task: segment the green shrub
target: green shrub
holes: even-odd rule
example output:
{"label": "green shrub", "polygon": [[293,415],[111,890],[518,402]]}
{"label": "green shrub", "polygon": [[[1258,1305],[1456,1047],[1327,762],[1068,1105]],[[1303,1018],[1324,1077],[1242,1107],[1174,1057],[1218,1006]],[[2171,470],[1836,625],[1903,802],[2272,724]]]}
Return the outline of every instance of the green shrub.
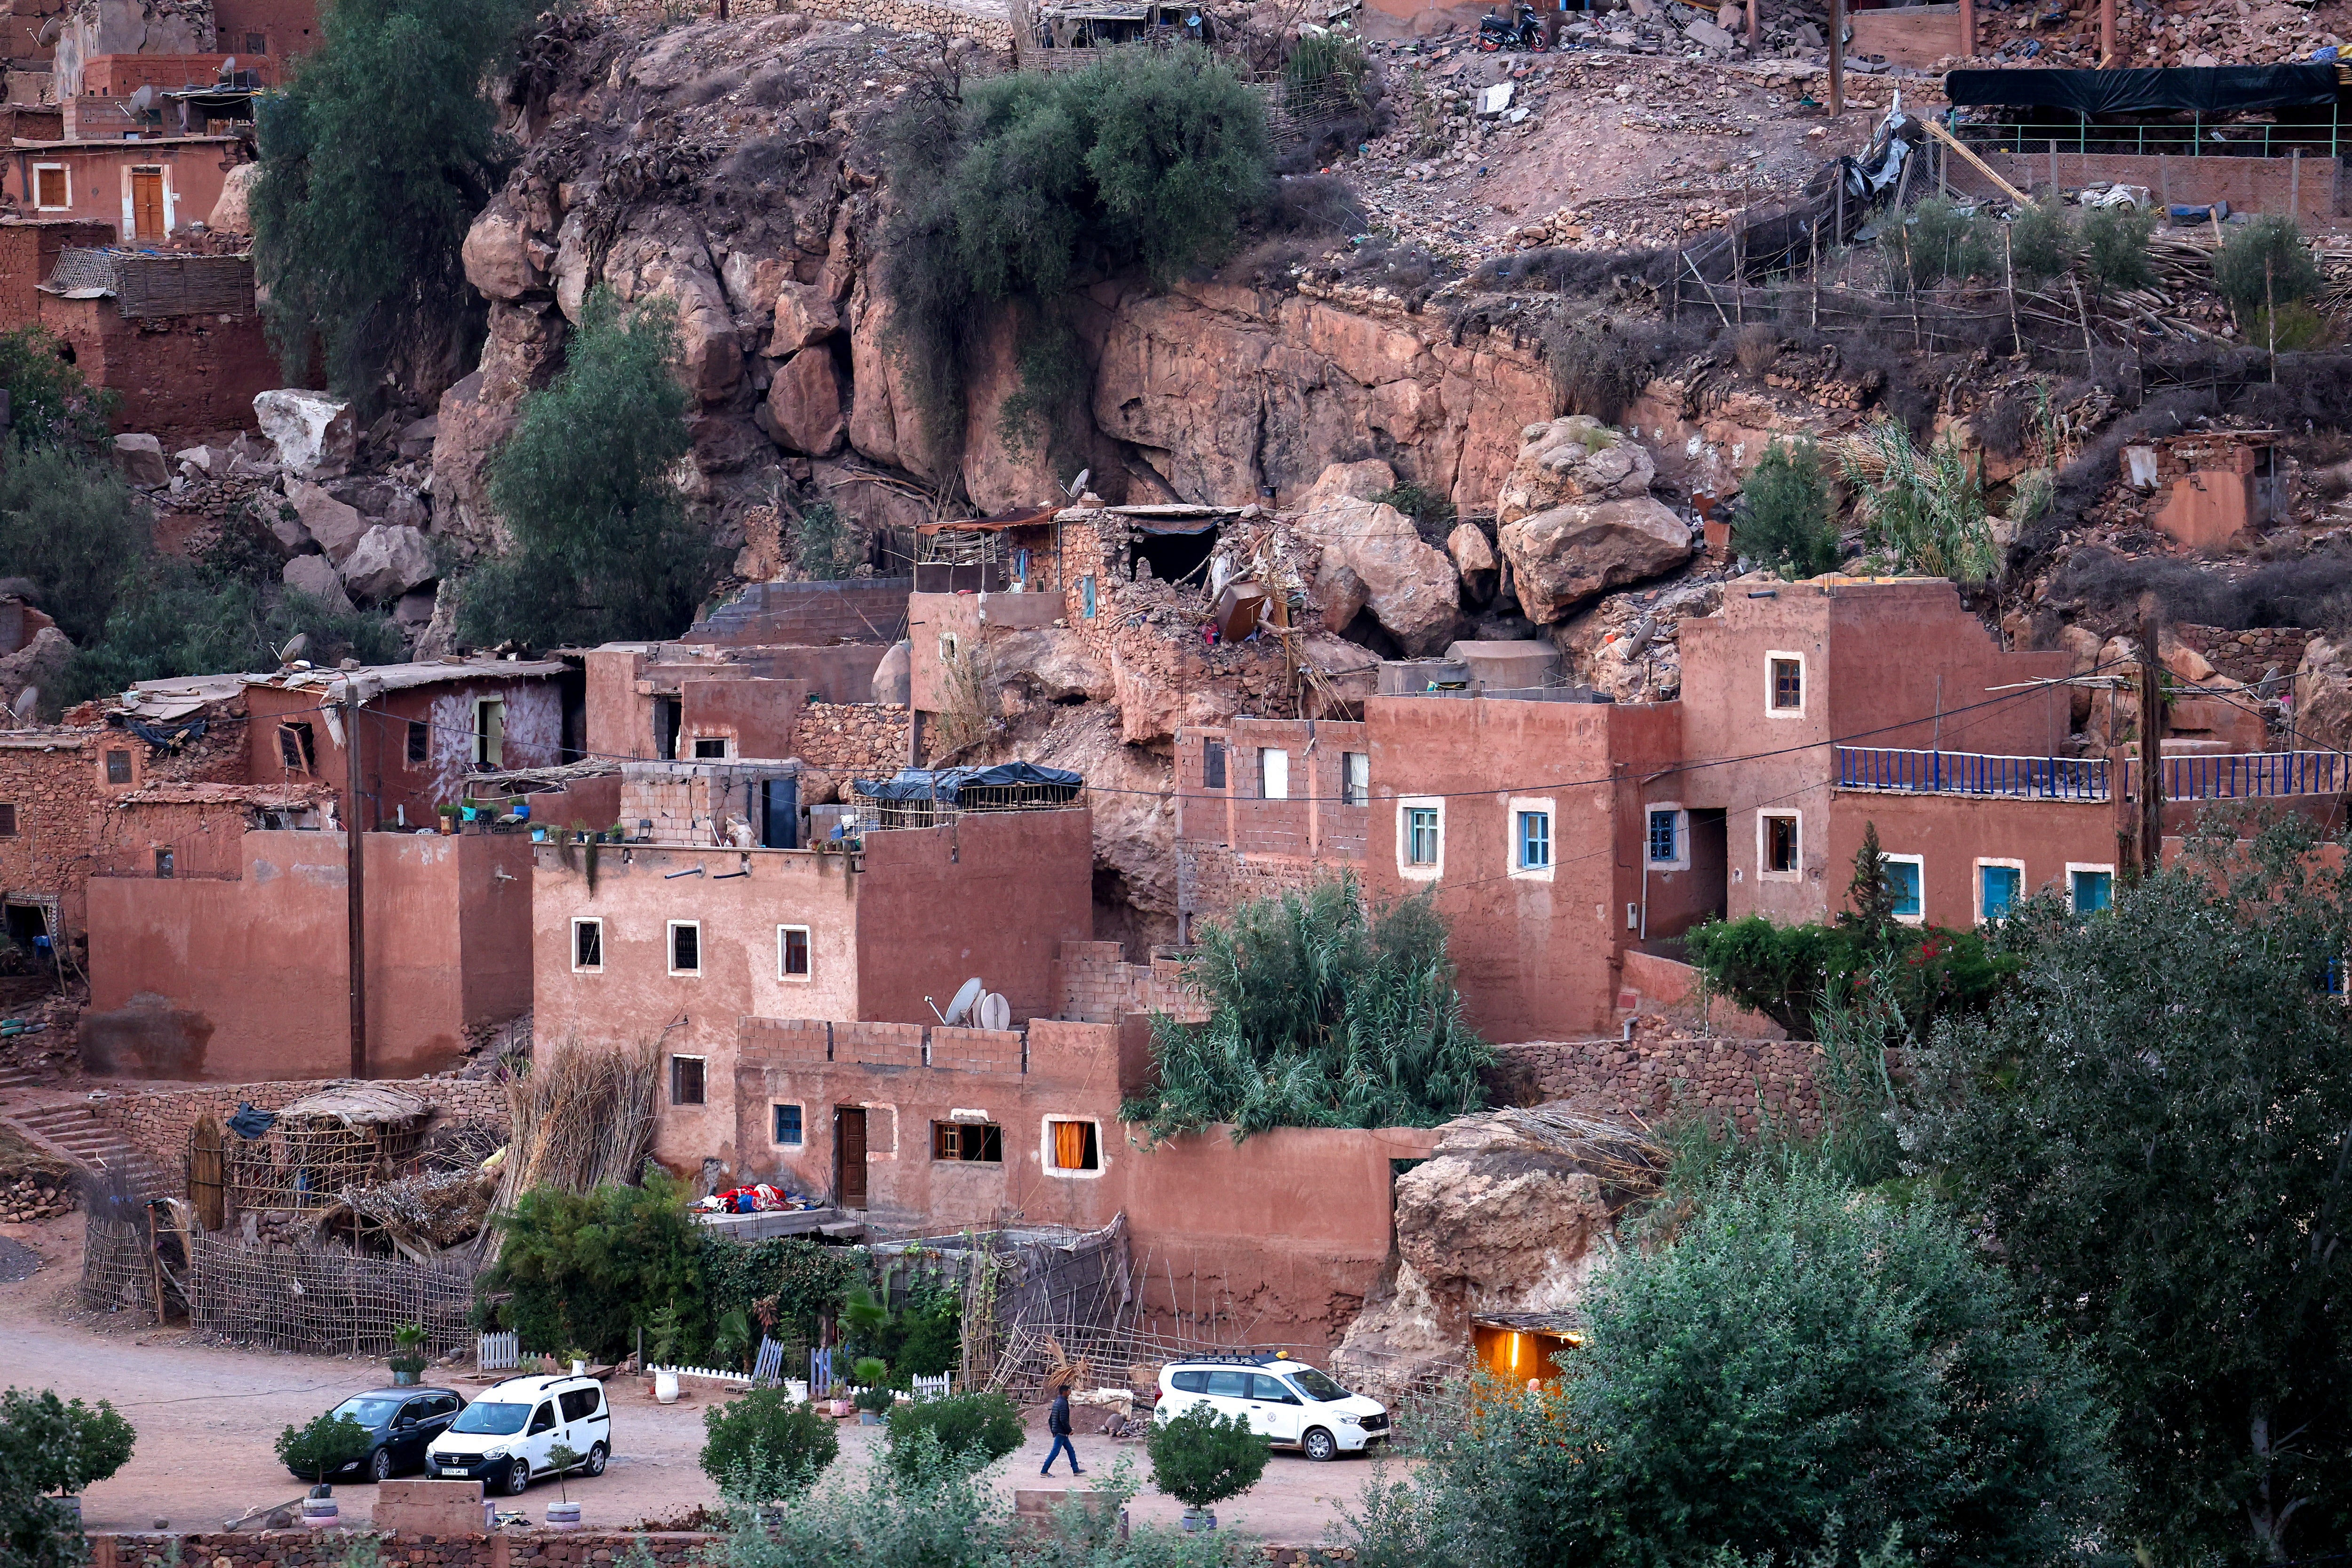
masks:
{"label": "green shrub", "polygon": [[1826,1002],[1872,974],[1886,952],[1901,961],[1894,969],[1895,1004],[1921,1037],[1940,1013],[1979,1010],[2000,996],[2014,971],[2014,963],[1989,949],[1982,933],[1937,928],[1902,927],[1884,941],[1859,928],[1813,924],[1779,925],[1760,914],[1737,920],[1706,921],[1686,934],[1686,954],[1718,993],[1770,1018],[1795,1037],[1812,1037],[1818,1012]]}
{"label": "green shrub", "polygon": [[850,1249],[826,1246],[805,1237],[793,1237],[705,1248],[706,1294],[714,1321],[731,1311],[741,1311],[781,1340],[795,1340],[804,1346],[815,1341],[818,1318],[839,1311],[859,1273],[856,1255]]}
{"label": "green shrub", "polygon": [[1839,452],[1843,475],[1855,494],[1869,543],[1888,552],[1899,571],[1971,583],[1990,582],[2001,567],[1987,520],[1977,464],[1948,437],[1924,455],[1913,447],[1908,432],[1895,420],[1880,416]]}
{"label": "green shrub", "polygon": [[1732,543],[1735,552],[1791,579],[1805,579],[1835,570],[1843,559],[1839,530],[1832,511],[1821,450],[1811,441],[1782,442],[1775,438],[1748,476],[1739,494],[1742,506],[1733,523]]}
{"label": "green shrub", "polygon": [[688,521],[671,470],[691,447],[686,423],[691,398],[674,373],[677,339],[675,304],[662,297],[625,310],[608,289],[591,291],[567,349],[567,367],[550,386],[525,398],[517,427],[489,465],[489,499],[515,537],[512,551],[473,570],[459,584],[459,637],[482,647],[510,638],[538,647],[676,636],[718,578],[720,562],[705,531]]}
{"label": "green shrub", "polygon": [[1184,973],[1208,1003],[1209,1018],[1197,1026],[1154,1014],[1151,1032],[1158,1086],[1121,1107],[1121,1119],[1143,1124],[1154,1140],[1227,1121],[1237,1139],[1276,1126],[1368,1127],[1436,1124],[1485,1103],[1479,1073],[1494,1059],[1492,1049],[1466,1024],[1447,950],[1446,924],[1426,893],[1371,910],[1350,875],[1273,899],[1245,900],[1226,921],[1204,923]]}
{"label": "green shrub", "polygon": [[2128,290],[2151,287],[2157,279],[2148,247],[2157,225],[2156,214],[2127,207],[2092,208],[2083,216],[2080,231],[2089,273],[2101,288]]}
{"label": "green shrub", "polygon": [[8,393],[11,431],[20,446],[38,446],[62,440],[98,445],[109,437],[111,414],[121,399],[111,389],[91,388],[74,364],[61,357],[69,345],[47,328],[36,324],[0,331],[0,386]]}
{"label": "green shrub", "polygon": [[2018,278],[2031,282],[2065,273],[2080,258],[2080,243],[2063,204],[2053,199],[2046,199],[2030,204],[2018,211],[2010,225],[2010,260]]}
{"label": "green shrub", "polygon": [[838,1437],[832,1421],[775,1389],[754,1389],[705,1413],[706,1441],[699,1454],[699,1467],[730,1501],[740,1505],[764,1504],[804,1492],[838,1455]]}
{"label": "green shrub", "polygon": [[[1002,310],[1013,307],[1022,324],[1024,384],[1051,374],[1068,395],[1075,354],[1062,305],[1080,279],[1139,268],[1162,286],[1191,268],[1231,254],[1244,216],[1263,203],[1273,166],[1261,99],[1228,68],[1189,45],[1171,51],[1118,50],[1074,73],[1020,73],[963,84],[960,99],[913,94],[886,128],[893,212],[884,239],[883,285],[893,310],[888,340],[919,404],[932,447],[944,451],[960,440],[965,379],[980,336]],[[1007,412],[1016,438],[1051,426],[1053,408],[1033,392]]]}
{"label": "green shrub", "polygon": [[347,395],[379,398],[387,369],[457,359],[478,318],[459,253],[469,225],[502,183],[514,149],[499,134],[487,79],[535,10],[514,0],[344,0],[321,11],[320,44],[296,68],[282,97],[262,100],[261,177],[252,197],[256,265],[271,334],[294,385],[320,351],[332,386]]}
{"label": "green shrub", "polygon": [[710,1325],[706,1308],[704,1262],[707,1235],[687,1214],[684,1184],[650,1168],[644,1187],[602,1186],[586,1194],[541,1188],[525,1193],[512,1212],[496,1217],[504,1237],[495,1265],[478,1280],[478,1300],[486,1304],[507,1294],[491,1314],[528,1343],[583,1345],[601,1357],[616,1359],[632,1349],[633,1331],[666,1305],[679,1309],[677,1354],[693,1361],[710,1348]]}
{"label": "green shrub", "polygon": [[1026,1435],[1019,1414],[1009,1399],[997,1393],[970,1393],[898,1405],[889,1412],[887,1436],[888,1461],[906,1474],[913,1475],[923,1449],[917,1440],[918,1434],[929,1434],[937,1443],[939,1451],[981,1468],[1019,1449]]}
{"label": "green shrub", "polygon": [[2294,221],[2284,216],[2264,216],[2232,229],[2215,258],[2215,287],[2231,306],[2239,323],[2249,323],[2264,309],[2282,308],[2306,300],[2319,291],[2326,282]]}
{"label": "green shrub", "polygon": [[131,1423],[104,1400],[90,1407],[79,1398],[64,1402],[52,1391],[31,1392],[10,1388],[0,1395],[0,1486],[28,1488],[36,1491],[75,1495],[117,1473],[133,1454],[136,1434]]}
{"label": "green shrub", "polygon": [[1948,279],[1963,280],[1998,270],[1999,258],[1988,233],[1988,221],[1979,215],[1964,212],[1948,198],[1930,197],[1917,203],[1905,221],[1889,225],[1881,234],[1878,245],[1898,289],[1927,289]]}
{"label": "green shrub", "polygon": [[1299,39],[1283,70],[1285,106],[1292,114],[1308,118],[1347,110],[1360,110],[1368,106],[1370,68],[1360,43],[1353,37],[1335,32],[1312,33]]}
{"label": "green shrub", "polygon": [[324,1412],[301,1426],[287,1426],[274,1444],[278,1458],[294,1473],[321,1483],[345,1466],[366,1457],[373,1444],[368,1430],[352,1415]]}
{"label": "green shrub", "polygon": [[2284,352],[2304,352],[2330,346],[2336,336],[2332,324],[2307,302],[2300,301],[2282,306],[2275,313],[2257,310],[2247,323],[2243,339],[2249,346]]}
{"label": "green shrub", "polygon": [[[101,636],[131,568],[152,550],[152,518],[145,500],[133,495],[114,467],[77,444],[51,441],[12,453],[0,468],[0,560],[8,574],[31,577],[38,603],[78,646],[88,646]],[[16,334],[0,334],[1,346]]]}
{"label": "green shrub", "polygon": [[1368,499],[1374,503],[1387,505],[1410,517],[1419,528],[1451,530],[1456,517],[1456,510],[1451,500],[1441,491],[1410,482],[1403,482],[1374,494]]}
{"label": "green shrub", "polygon": [[858,541],[831,502],[818,502],[807,508],[790,522],[789,538],[795,564],[815,581],[836,581],[850,578],[864,560]]}
{"label": "green shrub", "polygon": [[1245,1492],[1261,1479],[1271,1454],[1266,1439],[1253,1431],[1244,1416],[1226,1417],[1203,1402],[1180,1415],[1153,1423],[1146,1442],[1157,1488],[1195,1510],[1204,1509]]}

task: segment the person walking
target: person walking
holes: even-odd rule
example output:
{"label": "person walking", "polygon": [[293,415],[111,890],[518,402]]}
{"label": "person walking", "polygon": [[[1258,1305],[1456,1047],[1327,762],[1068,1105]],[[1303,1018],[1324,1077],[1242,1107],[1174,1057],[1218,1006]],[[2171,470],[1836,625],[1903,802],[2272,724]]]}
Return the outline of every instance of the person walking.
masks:
{"label": "person walking", "polygon": [[1071,1439],[1072,1426],[1068,1384],[1065,1383],[1057,1386],[1048,1412],[1047,1427],[1054,1440],[1040,1476],[1050,1476],[1052,1464],[1058,1456],[1067,1454],[1072,1476],[1083,1476],[1086,1472],[1080,1466]]}

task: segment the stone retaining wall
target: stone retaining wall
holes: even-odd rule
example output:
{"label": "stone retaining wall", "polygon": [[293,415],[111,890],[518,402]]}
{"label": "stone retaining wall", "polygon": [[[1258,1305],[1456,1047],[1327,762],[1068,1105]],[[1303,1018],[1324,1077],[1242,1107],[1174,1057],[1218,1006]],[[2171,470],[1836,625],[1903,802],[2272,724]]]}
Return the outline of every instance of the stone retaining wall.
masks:
{"label": "stone retaining wall", "polygon": [[1811,1070],[1817,1047],[1808,1042],[1680,1037],[1667,1028],[1663,1019],[1638,1017],[1631,1037],[1498,1045],[1499,1062],[1492,1076],[1498,1098],[1517,1101],[1564,1100],[1601,1115],[1634,1114],[1653,1122],[1682,1113],[1732,1119],[1744,1130],[1754,1131],[1761,1110],[1776,1119],[1791,1117],[1808,1131],[1818,1125],[1819,1105]]}
{"label": "stone retaining wall", "polygon": [[[2295,627],[2263,627],[2237,632],[2219,627],[2183,624],[2171,628],[2179,640],[2203,656],[2221,674],[2252,685],[2275,668],[2283,674],[2291,675],[2299,668],[2306,644],[2316,635],[2311,630]],[[2272,689],[2269,694],[2276,696],[2283,687]]]}
{"label": "stone retaining wall", "polygon": [[795,714],[793,752],[809,766],[861,777],[889,778],[908,763],[908,710],[901,704],[844,704],[809,702]]}
{"label": "stone retaining wall", "polygon": [[971,38],[983,46],[1011,50],[1012,32],[1008,17],[1003,6],[959,5],[938,0],[793,0],[786,8],[814,16],[859,22],[904,33],[929,33],[947,37]]}
{"label": "stone retaining wall", "polygon": [[[99,1116],[112,1123],[134,1155],[151,1162],[153,1170],[184,1173],[189,1132],[197,1120],[207,1114],[224,1124],[243,1101],[262,1110],[277,1110],[338,1080],[296,1080],[210,1087],[170,1091],[113,1094],[90,1103]],[[442,1119],[507,1126],[508,1106],[504,1086],[494,1080],[433,1078],[409,1080],[382,1080],[382,1086],[419,1095]]]}

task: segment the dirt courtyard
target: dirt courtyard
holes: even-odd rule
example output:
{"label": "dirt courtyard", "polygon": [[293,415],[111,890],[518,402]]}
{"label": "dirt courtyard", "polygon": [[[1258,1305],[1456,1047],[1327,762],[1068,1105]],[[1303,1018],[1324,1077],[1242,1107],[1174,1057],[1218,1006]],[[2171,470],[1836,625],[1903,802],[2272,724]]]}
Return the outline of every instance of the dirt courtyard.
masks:
{"label": "dirt courtyard", "polygon": [[[294,1502],[304,1489],[277,1461],[271,1446],[281,1429],[390,1379],[382,1361],[305,1356],[205,1345],[177,1330],[91,1321],[76,1310],[83,1216],[77,1213],[37,1225],[0,1225],[0,1233],[37,1253],[41,1266],[26,1279],[0,1285],[0,1385],[53,1389],[62,1396],[110,1400],[138,1428],[135,1456],[121,1474],[89,1489],[82,1507],[91,1531],[212,1530],[254,1508]],[[697,1465],[705,1412],[726,1397],[716,1384],[688,1383],[687,1398],[666,1408],[645,1394],[641,1381],[615,1378],[607,1387],[614,1416],[615,1453],[604,1477],[568,1483],[590,1529],[677,1521],[718,1496]],[[1276,1455],[1258,1488],[1217,1510],[1221,1526],[1279,1543],[1314,1544],[1381,1471],[1404,1468],[1352,1458],[1318,1466],[1297,1455]],[[1076,1446],[1088,1472],[1083,1480],[1036,1475],[1047,1447],[1042,1410],[1029,1411],[1030,1441],[996,1472],[999,1489],[1082,1487],[1107,1476],[1119,1455],[1130,1456],[1141,1491],[1130,1507],[1136,1522],[1174,1523],[1181,1506],[1151,1489],[1142,1446],[1089,1435],[1082,1410]],[[845,1423],[835,1485],[873,1463],[880,1431]],[[344,1522],[368,1519],[373,1488],[350,1483],[335,1489]],[[542,1481],[520,1499],[500,1501],[539,1521],[557,1489]],[[436,1368],[425,1377],[474,1398],[483,1386],[461,1373]]]}

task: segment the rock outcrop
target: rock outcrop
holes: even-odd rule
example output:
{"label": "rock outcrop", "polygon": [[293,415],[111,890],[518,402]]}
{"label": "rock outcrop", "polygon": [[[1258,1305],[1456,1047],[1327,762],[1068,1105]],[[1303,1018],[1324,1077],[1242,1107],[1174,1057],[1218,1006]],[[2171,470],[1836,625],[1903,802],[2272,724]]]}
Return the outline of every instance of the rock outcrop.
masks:
{"label": "rock outcrop", "polygon": [[341,566],[341,577],[347,592],[356,599],[377,604],[395,599],[438,575],[433,553],[424,535],[415,528],[380,524],[367,529]]}
{"label": "rock outcrop", "polygon": [[2352,750],[2352,643],[2315,636],[2306,645],[2294,680],[2295,728],[2301,745]]}
{"label": "rock outcrop", "polygon": [[1328,466],[1304,499],[1304,510],[1293,524],[1298,534],[1322,547],[1322,580],[1330,586],[1327,598],[1349,599],[1360,585],[1362,605],[1409,655],[1437,652],[1454,639],[1460,621],[1459,587],[1451,560],[1421,539],[1414,521],[1392,506],[1370,499],[1395,488],[1395,472],[1384,462],[1371,460]]}
{"label": "rock outcrop", "polygon": [[1496,508],[1500,552],[1510,567],[1510,584],[1527,617],[1539,625],[1555,622],[1612,588],[1654,577],[1680,565],[1694,553],[1690,525],[1649,494],[1656,469],[1645,447],[1589,416],[1577,416],[1526,427],[1520,454],[1500,487]]}
{"label": "rock outcrop", "polygon": [[[52,626],[43,626],[24,647],[0,658],[0,709],[10,708],[28,687],[53,695],[58,689],[76,648],[68,637]],[[5,712],[0,712],[0,728],[12,722]]]}

